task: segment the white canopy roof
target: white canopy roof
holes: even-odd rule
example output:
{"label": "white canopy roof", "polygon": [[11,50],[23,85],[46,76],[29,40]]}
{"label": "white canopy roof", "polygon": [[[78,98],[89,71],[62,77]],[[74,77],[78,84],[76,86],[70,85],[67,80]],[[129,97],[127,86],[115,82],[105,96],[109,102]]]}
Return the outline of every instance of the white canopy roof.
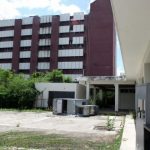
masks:
{"label": "white canopy roof", "polygon": [[144,62],[150,62],[149,56],[150,48],[150,0],[111,0],[114,17],[117,31],[118,33],[120,44],[122,52],[123,60],[125,68],[125,71],[127,79],[137,79],[138,76],[143,66]]}

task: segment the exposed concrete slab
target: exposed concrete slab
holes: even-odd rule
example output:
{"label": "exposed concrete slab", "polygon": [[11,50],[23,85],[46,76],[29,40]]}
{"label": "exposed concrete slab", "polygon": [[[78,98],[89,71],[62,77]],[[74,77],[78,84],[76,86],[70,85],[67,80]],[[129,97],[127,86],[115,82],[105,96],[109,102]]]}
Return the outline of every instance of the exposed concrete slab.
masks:
{"label": "exposed concrete slab", "polygon": [[114,131],[100,130],[96,130],[95,127],[98,126],[106,126],[107,118],[107,116],[103,116],[97,115],[99,116],[85,117],[78,117],[70,115],[71,116],[62,116],[54,115],[50,112],[39,113],[35,112],[30,112],[0,111],[0,132],[13,131],[34,131],[43,132],[47,134],[64,134],[69,136],[78,137],[83,137],[88,138],[91,140],[97,140],[103,142],[109,142],[113,141],[121,128],[120,125],[121,125],[124,118],[120,116],[115,117],[115,129]]}
{"label": "exposed concrete slab", "polygon": [[123,134],[121,145],[120,150],[136,150],[136,133],[135,126],[135,122],[131,115],[127,115],[125,121],[124,129]]}

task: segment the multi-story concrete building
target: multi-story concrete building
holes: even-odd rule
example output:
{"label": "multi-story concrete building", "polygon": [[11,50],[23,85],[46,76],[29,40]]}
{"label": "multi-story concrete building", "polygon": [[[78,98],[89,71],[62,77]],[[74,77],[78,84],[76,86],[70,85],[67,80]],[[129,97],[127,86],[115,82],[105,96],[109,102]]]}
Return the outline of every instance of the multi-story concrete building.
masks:
{"label": "multi-story concrete building", "polygon": [[90,12],[86,16],[83,12],[75,13],[72,17],[68,14],[64,14],[51,16],[33,16],[21,19],[4,20],[0,20],[0,68],[11,69],[17,73],[21,72],[26,74],[30,74],[37,71],[50,71],[54,69],[59,69],[63,70],[63,73],[75,77],[83,75],[92,76],[110,76],[115,74],[115,34],[113,18],[110,0],[97,0],[91,4]]}

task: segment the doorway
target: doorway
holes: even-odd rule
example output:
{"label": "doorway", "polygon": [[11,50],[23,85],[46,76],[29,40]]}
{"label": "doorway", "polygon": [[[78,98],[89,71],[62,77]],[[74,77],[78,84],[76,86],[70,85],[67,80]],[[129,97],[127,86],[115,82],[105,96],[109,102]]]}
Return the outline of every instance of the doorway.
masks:
{"label": "doorway", "polygon": [[65,113],[66,115],[67,111],[67,100],[63,100],[62,103],[62,113]]}
{"label": "doorway", "polygon": [[[75,92],[71,92],[57,91],[49,91],[48,105],[48,108],[52,108],[53,104],[53,99],[56,98],[75,98]],[[64,108],[68,106],[67,105],[65,101]]]}

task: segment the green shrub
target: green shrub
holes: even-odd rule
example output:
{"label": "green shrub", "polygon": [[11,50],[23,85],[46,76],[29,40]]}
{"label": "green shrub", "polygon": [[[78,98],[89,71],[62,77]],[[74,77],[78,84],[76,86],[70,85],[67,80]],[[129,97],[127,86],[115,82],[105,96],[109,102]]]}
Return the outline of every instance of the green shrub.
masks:
{"label": "green shrub", "polygon": [[111,119],[109,115],[107,119],[107,124],[106,125],[108,130],[111,131],[115,128],[114,127],[115,118],[113,118]]}
{"label": "green shrub", "polygon": [[33,80],[27,79],[26,79],[21,75],[14,74],[10,71],[7,71],[0,69],[0,107],[3,108],[20,108],[18,109],[27,108],[32,108],[33,106],[33,102],[35,101],[37,94],[38,96],[38,92],[35,88],[35,86]]}

